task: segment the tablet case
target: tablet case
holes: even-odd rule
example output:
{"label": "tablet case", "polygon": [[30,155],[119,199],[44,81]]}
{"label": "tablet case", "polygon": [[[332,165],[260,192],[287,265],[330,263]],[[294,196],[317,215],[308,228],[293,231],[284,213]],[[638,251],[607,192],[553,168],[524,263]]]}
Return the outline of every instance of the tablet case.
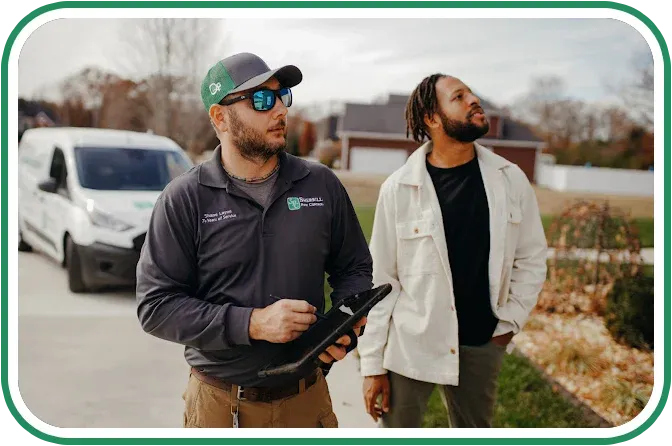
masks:
{"label": "tablet case", "polygon": [[[354,336],[353,327],[361,318],[367,315],[372,308],[392,291],[392,286],[388,283],[369,290],[365,291],[343,298],[325,314],[326,319],[319,319],[306,331],[298,338],[284,345],[281,353],[276,356],[263,368],[257,373],[260,378],[278,375],[307,373],[323,363],[319,360],[319,355],[344,335],[350,335],[351,343],[347,349],[352,350],[356,345],[356,336]],[[350,311],[345,311],[347,307]]]}

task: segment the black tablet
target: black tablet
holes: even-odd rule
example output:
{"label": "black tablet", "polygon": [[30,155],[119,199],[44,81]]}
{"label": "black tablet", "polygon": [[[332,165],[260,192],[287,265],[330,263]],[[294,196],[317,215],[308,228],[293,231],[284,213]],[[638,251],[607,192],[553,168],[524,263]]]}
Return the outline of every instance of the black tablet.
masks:
{"label": "black tablet", "polygon": [[388,283],[375,288],[352,295],[342,299],[325,314],[326,319],[320,319],[297,339],[284,345],[284,350],[257,373],[260,378],[265,378],[269,376],[298,373],[304,369],[311,369],[320,364],[319,355],[336,342],[339,338],[352,332],[354,325],[363,317],[367,315],[372,308],[392,291],[392,286]]}

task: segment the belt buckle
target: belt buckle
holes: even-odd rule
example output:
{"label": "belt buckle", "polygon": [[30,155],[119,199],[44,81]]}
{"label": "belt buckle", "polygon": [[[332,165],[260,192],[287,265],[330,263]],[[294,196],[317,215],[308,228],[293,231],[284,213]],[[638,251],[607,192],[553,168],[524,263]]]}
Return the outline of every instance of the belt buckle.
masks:
{"label": "belt buckle", "polygon": [[237,399],[240,401],[245,401],[246,399],[243,395],[243,388],[239,386],[237,392]]}

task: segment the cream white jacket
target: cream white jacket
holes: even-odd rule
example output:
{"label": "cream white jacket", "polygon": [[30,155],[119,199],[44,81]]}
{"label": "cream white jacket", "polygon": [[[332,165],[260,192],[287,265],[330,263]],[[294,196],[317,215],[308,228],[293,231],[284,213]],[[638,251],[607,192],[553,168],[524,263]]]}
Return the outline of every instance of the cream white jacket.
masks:
{"label": "cream white jacket", "polygon": [[[386,282],[392,285],[393,291],[369,312],[365,332],[360,339],[358,349],[361,359],[362,376],[385,374],[389,370],[413,379],[432,383],[457,385],[459,381],[458,321],[455,309],[450,268],[440,206],[433,184],[425,165],[426,156],[432,149],[431,140],[415,151],[403,166],[386,179],[381,187],[376,209],[370,246],[373,259],[373,278],[375,287]],[[488,201],[490,221],[490,240],[489,279],[492,311],[500,320],[494,336],[512,331],[518,334],[536,303],[546,276],[547,245],[535,194],[526,176],[519,167],[476,143],[476,151]]]}

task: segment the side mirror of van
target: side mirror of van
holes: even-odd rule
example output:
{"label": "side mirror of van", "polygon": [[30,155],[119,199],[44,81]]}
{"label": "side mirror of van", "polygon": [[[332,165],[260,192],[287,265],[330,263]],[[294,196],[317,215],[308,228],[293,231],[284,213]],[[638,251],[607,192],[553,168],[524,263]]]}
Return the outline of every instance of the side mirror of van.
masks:
{"label": "side mirror of van", "polygon": [[56,179],[52,177],[50,177],[50,178],[46,180],[41,182],[38,184],[38,188],[42,191],[49,193],[56,193],[58,184]]}

